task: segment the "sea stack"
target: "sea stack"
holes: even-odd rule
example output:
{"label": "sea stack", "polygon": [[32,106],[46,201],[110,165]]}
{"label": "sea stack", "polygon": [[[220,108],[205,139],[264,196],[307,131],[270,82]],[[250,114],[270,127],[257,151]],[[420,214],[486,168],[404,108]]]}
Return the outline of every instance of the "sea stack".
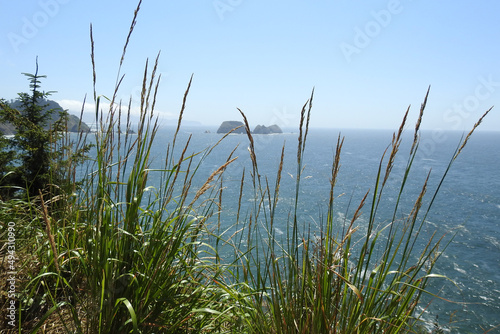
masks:
{"label": "sea stack", "polygon": [[283,133],[282,129],[277,125],[275,124],[268,127],[267,127],[263,125],[257,125],[253,131],[253,134],[266,134]]}
{"label": "sea stack", "polygon": [[232,133],[237,133],[241,134],[246,133],[245,128],[243,123],[239,121],[224,121],[220,126],[218,130],[217,129],[217,133],[227,133],[231,131],[233,128],[241,127],[237,129]]}

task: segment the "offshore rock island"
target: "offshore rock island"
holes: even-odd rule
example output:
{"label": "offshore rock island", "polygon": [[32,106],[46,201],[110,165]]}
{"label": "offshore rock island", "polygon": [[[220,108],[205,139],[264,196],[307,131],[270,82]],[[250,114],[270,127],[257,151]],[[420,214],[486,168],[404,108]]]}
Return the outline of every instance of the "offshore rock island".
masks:
{"label": "offshore rock island", "polygon": [[277,125],[275,124],[268,127],[267,127],[263,125],[257,125],[253,131],[254,134],[268,134],[283,133],[282,129]]}
{"label": "offshore rock island", "polygon": [[[243,122],[237,121],[224,121],[219,127],[216,133],[229,133],[232,129],[240,127],[234,131],[234,133],[243,134],[245,133],[245,128]],[[283,133],[282,129],[277,125],[275,124],[268,127],[263,125],[257,125],[252,132],[254,134],[268,134]]]}
{"label": "offshore rock island", "polygon": [[237,121],[224,121],[219,127],[217,131],[217,133],[227,133],[236,128],[240,127],[233,132],[234,133],[245,134],[245,128],[243,122]]}

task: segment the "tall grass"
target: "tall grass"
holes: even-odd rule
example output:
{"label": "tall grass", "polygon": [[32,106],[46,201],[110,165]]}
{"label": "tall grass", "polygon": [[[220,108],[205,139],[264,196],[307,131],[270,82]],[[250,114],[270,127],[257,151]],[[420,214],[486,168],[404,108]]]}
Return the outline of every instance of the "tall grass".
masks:
{"label": "tall grass", "polygon": [[[406,112],[400,127],[380,160],[376,178],[362,199],[342,222],[336,219],[336,182],[342,170],[341,161],[344,138],[339,135],[332,160],[328,203],[318,228],[303,221],[300,214],[302,174],[307,167],[305,159],[314,91],[301,110],[297,149],[294,201],[288,215],[286,239],[276,237],[274,226],[283,219],[277,213],[285,154],[284,144],[275,175],[261,175],[253,138],[246,115],[240,110],[248,138],[251,170],[241,170],[239,197],[230,199],[236,202],[237,215],[230,229],[222,226],[224,202],[225,170],[235,161],[234,150],[227,152],[227,157],[198,187],[194,178],[204,160],[221,141],[201,151],[192,151],[189,138],[182,144],[178,136],[192,80],[187,86],[172,141],[166,146],[163,168],[151,168],[152,150],[159,129],[155,108],[160,78],[157,74],[159,54],[152,67],[146,61],[141,93],[139,121],[136,134],[131,134],[132,100],[125,104],[117,100],[123,77],[120,72],[141,5],[139,1],[124,47],[113,95],[108,100],[96,92],[97,70],[91,26],[91,58],[93,70],[95,117],[98,130],[92,140],[95,150],[92,160],[86,162],[86,177],[78,184],[73,169],[74,186],[68,194],[42,194],[29,207],[35,218],[31,261],[37,263],[23,292],[21,303],[22,317],[31,321],[31,332],[51,332],[50,323],[58,325],[51,329],[74,333],[369,333],[418,332],[419,328],[418,306],[430,279],[438,278],[433,269],[447,243],[442,236],[433,235],[430,239],[422,240],[421,233],[440,187],[455,159],[483,117],[459,145],[437,187],[430,190],[426,178],[406,217],[400,218],[399,207],[406,198],[413,165],[418,151],[420,126],[429,93],[425,96],[414,131],[413,142],[409,152],[399,152],[410,108]],[[386,201],[386,189],[397,155],[408,154],[390,222],[379,217],[379,206]],[[251,209],[245,212],[241,202],[246,190],[254,199]],[[62,212],[55,213],[45,209],[55,202],[61,203]],[[159,174],[160,184],[151,184],[150,175]],[[102,112],[104,98],[110,102],[108,111]],[[230,261],[221,254],[235,254]],[[360,217],[367,217],[367,223],[360,223]]]}
{"label": "tall grass", "polygon": [[[179,151],[175,146],[189,87],[186,91],[177,129],[172,144],[167,147],[164,168],[150,169],[151,150],[158,128],[154,109],[160,77],[156,77],[158,56],[151,71],[146,63],[140,103],[140,118],[136,134],[122,133],[122,118],[126,116],[125,129],[130,129],[131,102],[125,107],[116,99],[122,79],[119,74],[108,112],[101,112],[102,98],[94,90],[94,101],[96,108],[96,121],[99,127],[94,139],[96,158],[87,165],[88,175],[77,192],[77,197],[65,211],[65,215],[58,221],[48,214],[43,197],[37,212],[46,227],[45,240],[40,240],[35,251],[44,266],[28,285],[29,297],[42,296],[36,306],[50,305],[42,309],[44,315],[32,331],[45,327],[47,320],[57,318],[61,327],[70,332],[101,333],[146,332],[168,332],[219,331],[230,314],[224,311],[224,304],[220,297],[222,290],[210,283],[221,272],[210,259],[213,250],[204,242],[208,233],[206,223],[218,203],[205,199],[216,192],[217,179],[234,159],[223,163],[197,192],[192,187],[192,180],[195,172],[208,152],[190,153],[189,139]],[[150,187],[147,177],[152,173],[160,174],[162,182],[159,187]],[[91,29],[92,58],[95,88],[97,79],[92,33]],[[127,39],[127,43],[135,25],[139,2]],[[120,68],[126,51],[125,45],[120,63]]]}
{"label": "tall grass", "polygon": [[[405,218],[400,218],[398,211],[401,202],[406,201],[404,189],[409,185],[413,163],[418,153],[420,125],[429,93],[429,89],[421,107],[406,165],[400,183],[391,219],[387,223],[378,214],[380,204],[384,202],[387,182],[392,173],[396,156],[400,154],[400,144],[410,108],[406,111],[400,127],[380,161],[376,178],[372,190],[368,190],[358,205],[343,222],[335,221],[335,184],[341,169],[340,160],[344,139],[339,136],[332,162],[329,199],[327,213],[320,222],[319,237],[313,236],[311,229],[318,228],[299,220],[301,176],[305,168],[304,155],[313,95],[304,106],[301,113],[297,152],[297,169],[295,202],[288,220],[287,239],[283,242],[277,239],[273,227],[277,218],[275,211],[279,197],[279,187],[284,156],[277,167],[276,184],[273,191],[267,180],[263,181],[259,175],[256,155],[247,120],[243,115],[250,144],[249,148],[253,170],[251,174],[254,192],[259,197],[249,215],[247,248],[241,242],[235,245],[235,249],[246,249],[237,255],[240,265],[235,274],[235,281],[243,281],[250,299],[245,299],[252,311],[246,319],[251,332],[265,333],[383,333],[416,332],[423,329],[417,308],[423,294],[431,294],[426,288],[430,279],[445,278],[432,273],[437,261],[447,245],[444,236],[433,235],[428,239],[423,239],[420,234],[446,175],[472,133],[491,109],[486,112],[457,148],[436,188],[428,195],[428,183],[430,172],[413,201],[413,207]],[[368,223],[357,223],[362,214],[368,217]]]}

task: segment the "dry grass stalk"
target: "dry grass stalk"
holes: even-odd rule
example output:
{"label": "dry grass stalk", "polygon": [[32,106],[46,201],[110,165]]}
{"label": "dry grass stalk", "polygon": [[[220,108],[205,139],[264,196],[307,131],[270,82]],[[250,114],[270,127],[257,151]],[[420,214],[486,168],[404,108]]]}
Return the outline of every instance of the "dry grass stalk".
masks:
{"label": "dry grass stalk", "polygon": [[472,129],[467,135],[461,146],[453,158],[453,160],[455,160],[461,152],[466,145],[468,141],[472,134],[479,125],[481,124],[483,120],[486,116],[493,108],[493,106],[486,111],[474,125]]}
{"label": "dry grass stalk", "polygon": [[305,149],[305,145],[308,133],[310,118],[310,116],[312,108],[312,104],[314,96],[314,89],[313,87],[311,94],[311,95],[308,101],[308,108],[306,120],[306,124],[303,142],[302,153]]}
{"label": "dry grass stalk", "polygon": [[242,199],[243,195],[244,184],[245,176],[245,168],[243,168],[240,184],[240,189],[239,193],[237,210],[236,223],[240,222],[239,221],[241,206]]}
{"label": "dry grass stalk", "polygon": [[423,201],[424,196],[427,191],[427,186],[431,173],[429,170],[429,172],[424,183],[422,187],[422,189],[409,215],[409,219],[410,217],[414,220],[416,220],[421,207],[422,207]]}
{"label": "dry grass stalk", "polygon": [[50,221],[46,205],[45,204],[41,190],[39,190],[40,197],[42,209],[42,214],[44,221],[46,225],[46,231],[51,247],[54,257],[54,262],[57,272],[60,272],[60,270],[58,262],[58,255],[53,235],[52,234]]}
{"label": "dry grass stalk", "polygon": [[332,174],[330,182],[331,185],[330,190],[330,202],[334,201],[333,200],[333,190],[334,190],[337,178],[340,168],[341,164],[340,163],[340,155],[343,145],[344,141],[344,137],[343,136],[341,140],[340,134],[339,134],[335,152],[334,163],[332,167]]}
{"label": "dry grass stalk", "polygon": [[280,185],[282,172],[283,168],[284,157],[285,153],[285,145],[283,145],[281,154],[280,161],[278,169],[277,177],[276,181],[275,194],[275,206],[278,199]]}
{"label": "dry grass stalk", "polygon": [[254,142],[248,122],[246,117],[244,113],[238,108],[237,108],[241,115],[242,115],[244,122],[247,135],[250,143],[249,147],[249,151],[252,162],[255,177],[256,176],[258,176],[258,172],[257,163],[255,152]]}
{"label": "dry grass stalk", "polygon": [[[152,103],[151,110],[155,110],[156,99],[160,81],[161,81],[161,73],[160,73],[156,82],[153,97]],[[160,53],[161,52],[159,52],[156,59],[152,77],[151,78],[151,86],[153,83],[153,79],[155,76],[159,59]],[[149,94],[148,96],[148,102],[149,100]]]}
{"label": "dry grass stalk", "polygon": [[393,133],[392,145],[391,143],[392,148],[386,168],[386,169],[384,177],[382,184],[382,188],[384,186],[392,170],[392,169],[396,155],[399,150],[399,147],[401,142],[401,138],[410,108],[410,106],[409,106],[404,116],[401,124],[397,133],[397,135]]}
{"label": "dry grass stalk", "polygon": [[[297,156],[297,160],[301,166],[302,154],[305,149],[305,145],[307,137],[309,125],[311,109],[312,109],[312,103],[314,95],[314,87],[313,89],[310,98],[306,101],[301,110],[301,113],[299,126],[298,147]],[[304,131],[304,120],[306,124]],[[306,108],[307,110],[307,116],[306,113]]]}
{"label": "dry grass stalk", "polygon": [[[182,189],[180,206],[182,207],[187,198],[189,191],[191,188],[193,178],[195,174],[196,173],[191,173],[191,168],[193,161],[192,157],[188,159],[188,164],[186,169],[184,172],[185,176],[183,181],[181,181],[182,183]],[[175,184],[172,184],[171,187],[172,191],[174,190]],[[169,201],[167,202],[170,202],[170,198]]]}
{"label": "dry grass stalk", "polygon": [[180,128],[186,104],[188,93],[189,95],[190,88],[192,83],[193,75],[191,75],[188,85],[183,97],[183,100],[180,112],[178,117],[178,121],[177,126],[173,139],[172,143],[172,147],[175,147],[176,138]]}
{"label": "dry grass stalk", "polygon": [[417,122],[415,126],[414,139],[410,152],[410,156],[413,153],[416,146],[418,142],[418,135],[423,116],[424,111],[427,103],[427,101],[431,86],[429,86],[427,91],[423,102],[420,109],[419,116]]}
{"label": "dry grass stalk", "polygon": [[[96,90],[96,74],[95,67],[96,69],[95,62],[94,43],[92,29],[92,24],[90,24],[90,30],[91,50],[91,59],[93,75],[93,87],[94,99],[95,103],[97,101]],[[97,113],[96,115],[96,121],[97,119]]]}
{"label": "dry grass stalk", "polygon": [[[144,81],[144,83],[143,90],[145,93],[147,87],[147,94],[143,100],[143,94],[141,94],[141,108],[144,108],[144,112],[147,112],[149,109],[149,105],[151,92],[153,87],[155,87],[155,91],[151,109],[150,118],[153,116],[154,105],[156,101],[156,93],[159,83],[160,78],[157,79],[156,83],[156,85],[154,81],[156,77],[156,73],[158,65],[160,53],[159,51],[158,54],[155,60],[155,62],[151,75],[149,84],[146,86]],[[144,80],[145,81],[147,77],[147,72],[145,72],[144,76]]]}
{"label": "dry grass stalk", "polygon": [[[207,153],[207,155],[211,155],[210,154],[213,150],[214,149],[228,136],[232,133],[236,131],[238,129],[242,127],[243,126],[239,126],[232,129],[228,132],[223,135],[213,146],[211,146]],[[238,144],[233,151],[235,151],[239,146],[239,144]]]}
{"label": "dry grass stalk", "polygon": [[201,196],[209,189],[212,187],[212,182],[215,177],[220,174],[226,169],[228,165],[235,161],[238,157],[235,157],[225,163],[212,173],[195,195],[194,199],[192,201],[189,205],[190,208],[198,199]]}
{"label": "dry grass stalk", "polygon": [[[148,89],[147,83],[148,71],[149,59],[147,59],[145,64],[143,78],[140,99],[140,120],[139,125],[142,129],[137,132],[141,133],[144,126],[144,116],[146,112],[147,108],[147,97],[146,97]],[[153,80],[153,75],[152,78]]]}
{"label": "dry grass stalk", "polygon": [[358,207],[355,212],[351,221],[351,227],[355,221],[361,216],[362,211],[361,211],[365,204],[366,200],[367,197],[370,191],[368,190],[365,194]]}
{"label": "dry grass stalk", "polygon": [[125,56],[127,47],[132,33],[137,22],[137,16],[141,6],[142,0],[139,0],[138,4],[134,12],[134,14],[132,22],[130,27],[129,32],[127,36],[126,41],[124,45],[122,55],[120,61],[120,67],[122,66]]}
{"label": "dry grass stalk", "polygon": [[309,99],[303,106],[301,112],[300,120],[299,125],[298,147],[297,156],[297,161],[301,162],[301,155],[303,144],[303,126],[305,117],[305,113]]}

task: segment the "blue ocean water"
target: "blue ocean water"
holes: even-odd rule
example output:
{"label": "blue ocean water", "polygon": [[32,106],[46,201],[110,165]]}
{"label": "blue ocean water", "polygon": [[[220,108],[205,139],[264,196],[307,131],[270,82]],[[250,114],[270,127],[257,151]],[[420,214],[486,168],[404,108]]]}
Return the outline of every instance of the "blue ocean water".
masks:
{"label": "blue ocean water", "polygon": [[[436,231],[450,242],[437,264],[435,273],[444,275],[449,279],[432,279],[430,288],[441,297],[425,297],[421,309],[426,318],[437,322],[446,332],[469,333],[500,332],[500,319],[500,172],[500,132],[476,132],[453,164],[436,197],[422,233],[424,240]],[[318,226],[327,209],[332,163],[339,134],[345,138],[341,156],[341,166],[334,192],[336,213],[339,220],[350,217],[367,191],[373,191],[381,157],[391,142],[393,132],[382,130],[342,130],[310,129],[306,143],[302,179],[299,195],[300,207],[298,220],[306,226]],[[276,235],[283,235],[287,227],[287,217],[294,202],[297,171],[297,135],[296,131],[272,135],[253,135],[260,177],[267,177],[269,185],[273,190],[283,145],[285,153],[277,215],[274,227]],[[428,205],[464,134],[456,132],[435,133],[422,131],[419,150],[396,216],[401,218],[409,214],[427,176],[431,172],[424,205]],[[227,169],[224,178],[222,222],[230,227],[234,221],[243,168],[249,174],[253,169],[248,151],[249,141],[245,135],[230,135],[202,162],[193,187],[200,186],[209,175],[225,162],[231,151],[236,147],[233,156],[239,156]],[[379,210],[380,224],[390,222],[413,139],[413,131],[406,131]],[[222,135],[213,132],[205,134],[205,128],[181,128],[177,142],[180,147],[192,135],[188,153],[200,151],[218,142]],[[171,142],[173,127],[159,130],[153,149],[153,167],[161,168],[165,157],[167,143]],[[243,201],[244,211],[253,205],[250,178],[247,176]],[[358,222],[361,232],[369,209],[367,204]],[[150,177],[150,184],[156,180]]]}

